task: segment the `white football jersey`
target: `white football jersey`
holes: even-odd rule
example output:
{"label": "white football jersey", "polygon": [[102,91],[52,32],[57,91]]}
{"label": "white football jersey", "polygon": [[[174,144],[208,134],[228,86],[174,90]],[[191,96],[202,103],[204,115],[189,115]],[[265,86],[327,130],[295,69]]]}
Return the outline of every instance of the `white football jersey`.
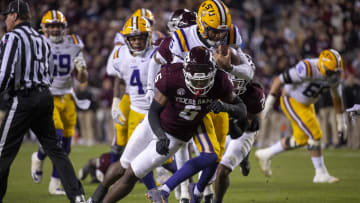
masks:
{"label": "white football jersey", "polygon": [[152,57],[156,50],[156,47],[150,46],[143,56],[135,56],[131,55],[129,50],[127,46],[120,46],[115,53],[113,62],[114,70],[119,78],[123,79],[126,83],[126,91],[130,97],[131,104],[130,108],[137,112],[145,114],[149,110],[150,104],[145,97],[146,91],[146,87],[148,75],[148,65]]}
{"label": "white football jersey", "polygon": [[[198,25],[193,25],[193,26],[177,29],[172,35],[172,39],[170,43],[169,48],[171,52],[175,57],[174,58],[175,61],[179,61],[176,58],[180,59],[180,61],[183,60],[186,54],[190,49],[194,47],[201,46],[207,47],[211,49],[213,49],[213,47],[208,47],[200,38],[198,31]],[[228,35],[225,40],[226,44],[231,46],[235,48],[243,47],[243,41],[241,37],[240,33],[238,29],[235,25],[232,24]]]}
{"label": "white football jersey", "polygon": [[297,101],[301,103],[306,105],[313,104],[318,100],[322,92],[326,91],[331,87],[336,87],[339,83],[331,83],[322,76],[318,67],[318,58],[311,59],[305,59],[299,62],[296,66],[291,68],[280,75],[280,80],[285,83],[284,88],[287,94],[288,95],[293,98]]}
{"label": "white football jersey", "polygon": [[65,35],[63,42],[59,43],[54,43],[50,42],[54,63],[53,81],[50,87],[50,90],[53,95],[62,95],[71,93],[71,89],[73,84],[72,77],[71,75],[75,67],[74,62],[75,57],[78,56],[84,46],[84,45],[79,36],[75,35]]}
{"label": "white football jersey", "polygon": [[125,45],[125,40],[123,36],[120,32],[116,32],[114,39],[114,45],[121,43],[121,44]]}

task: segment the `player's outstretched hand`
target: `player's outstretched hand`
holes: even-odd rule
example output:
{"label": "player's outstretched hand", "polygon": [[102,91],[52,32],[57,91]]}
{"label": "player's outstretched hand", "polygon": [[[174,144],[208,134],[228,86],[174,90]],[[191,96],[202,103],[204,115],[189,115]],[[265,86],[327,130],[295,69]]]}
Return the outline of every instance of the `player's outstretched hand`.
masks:
{"label": "player's outstretched hand", "polygon": [[169,152],[169,148],[170,140],[165,136],[161,136],[163,137],[159,137],[159,139],[156,144],[156,151],[161,155],[167,155]]}
{"label": "player's outstretched hand", "polygon": [[217,113],[222,112],[227,112],[227,109],[225,104],[219,100],[218,100],[214,102],[209,105],[208,108],[212,111],[217,114]]}
{"label": "player's outstretched hand", "polygon": [[147,101],[151,104],[152,100],[153,102],[154,95],[154,91],[151,89],[147,89],[145,97]]}

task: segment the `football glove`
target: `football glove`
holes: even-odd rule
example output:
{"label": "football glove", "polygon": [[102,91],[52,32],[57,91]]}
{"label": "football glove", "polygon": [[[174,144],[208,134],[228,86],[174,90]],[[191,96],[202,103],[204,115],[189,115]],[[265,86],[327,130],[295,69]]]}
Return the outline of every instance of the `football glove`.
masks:
{"label": "football glove", "polygon": [[126,121],[126,119],[124,115],[120,109],[119,106],[121,100],[119,98],[115,97],[114,96],[111,110],[112,119],[113,117],[114,122],[120,124],[120,125],[124,125]]}
{"label": "football glove", "polygon": [[209,105],[208,108],[212,111],[217,114],[217,113],[222,112],[228,112],[228,110],[229,110],[227,105],[221,101],[219,100],[218,100],[214,102]]}
{"label": "football glove", "polygon": [[168,155],[169,151],[169,147],[170,141],[166,136],[162,136],[157,139],[159,139],[156,144],[156,151],[161,155]]}
{"label": "football glove", "polygon": [[147,89],[145,97],[145,98],[151,105],[151,101],[152,102],[154,97],[154,93],[153,89]]}
{"label": "football glove", "polygon": [[345,112],[344,113],[336,114],[336,120],[337,128],[339,139],[340,144],[342,145],[347,143],[347,134],[346,132],[347,128],[347,124],[346,120],[347,120],[346,116],[347,116]]}
{"label": "football glove", "polygon": [[262,119],[266,119],[270,112],[272,111],[274,103],[275,103],[276,99],[275,95],[269,94],[267,98],[266,97],[265,106],[262,112]]}
{"label": "football glove", "polygon": [[78,53],[80,54],[74,58],[74,64],[77,71],[80,72],[84,69],[86,68],[86,62],[84,58],[82,53]]}

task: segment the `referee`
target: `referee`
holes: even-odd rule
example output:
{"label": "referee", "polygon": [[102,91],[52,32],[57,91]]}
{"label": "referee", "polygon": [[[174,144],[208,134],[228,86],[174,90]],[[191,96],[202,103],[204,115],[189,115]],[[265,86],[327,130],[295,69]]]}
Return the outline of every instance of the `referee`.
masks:
{"label": "referee", "polygon": [[76,177],[72,164],[63,150],[56,134],[53,119],[53,98],[48,88],[51,84],[53,67],[50,46],[45,37],[36,32],[30,25],[30,12],[29,5],[23,1],[19,0],[15,0],[10,3],[7,10],[1,14],[5,16],[5,21],[7,32],[2,38],[0,44],[0,93],[6,92],[9,96],[9,107],[0,129],[0,203],[1,203],[6,191],[10,167],[20,147],[25,133],[30,129],[36,134],[38,139],[58,171],[61,180],[65,191],[71,202],[85,202],[83,189],[81,183]]}

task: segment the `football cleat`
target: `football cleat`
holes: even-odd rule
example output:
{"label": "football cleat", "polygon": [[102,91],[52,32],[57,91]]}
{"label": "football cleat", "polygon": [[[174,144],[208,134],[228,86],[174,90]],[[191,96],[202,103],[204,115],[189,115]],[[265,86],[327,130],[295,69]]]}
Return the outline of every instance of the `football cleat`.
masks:
{"label": "football cleat", "polygon": [[208,194],[210,195],[205,195],[204,198],[204,203],[214,203],[214,194]]}
{"label": "football cleat", "polygon": [[75,203],[86,203],[86,201],[84,195],[79,195],[75,197]]}
{"label": "football cleat", "polygon": [[256,158],[258,159],[261,170],[263,171],[266,177],[270,177],[272,174],[271,168],[271,163],[270,156],[268,154],[266,149],[261,149],[263,150],[257,150],[255,153]]}
{"label": "football cleat", "polygon": [[78,177],[80,180],[84,180],[86,178],[83,168],[81,168],[78,173]]}
{"label": "football cleat", "polygon": [[190,200],[186,198],[182,198],[180,201],[180,203],[190,203]]}
{"label": "football cleat", "polygon": [[66,195],[64,190],[61,187],[61,182],[59,178],[54,178],[52,176],[49,184],[49,193],[52,195]]}
{"label": "football cleat", "polygon": [[241,169],[242,175],[244,176],[248,176],[250,172],[250,164],[249,157],[250,153],[248,153],[248,155],[241,161],[239,165]]}
{"label": "football cleat", "polygon": [[191,198],[190,199],[190,203],[201,203],[202,196],[198,196],[194,194],[195,186],[196,188],[196,183],[190,183],[189,188]]}
{"label": "football cleat", "polygon": [[340,181],[339,179],[335,177],[330,175],[327,173],[319,173],[314,176],[313,181],[315,183],[335,183]]}
{"label": "football cleat", "polygon": [[38,152],[34,152],[32,155],[31,160],[32,158],[31,165],[31,174],[32,178],[35,183],[40,183],[42,180],[43,171],[42,173],[43,164],[43,161],[38,158],[37,153]]}
{"label": "football cleat", "polygon": [[87,203],[96,203],[92,198],[91,196],[86,202]]}
{"label": "football cleat", "polygon": [[145,195],[146,199],[153,203],[168,203],[168,201],[169,193],[163,190],[155,189],[150,189],[152,190],[147,191]]}

